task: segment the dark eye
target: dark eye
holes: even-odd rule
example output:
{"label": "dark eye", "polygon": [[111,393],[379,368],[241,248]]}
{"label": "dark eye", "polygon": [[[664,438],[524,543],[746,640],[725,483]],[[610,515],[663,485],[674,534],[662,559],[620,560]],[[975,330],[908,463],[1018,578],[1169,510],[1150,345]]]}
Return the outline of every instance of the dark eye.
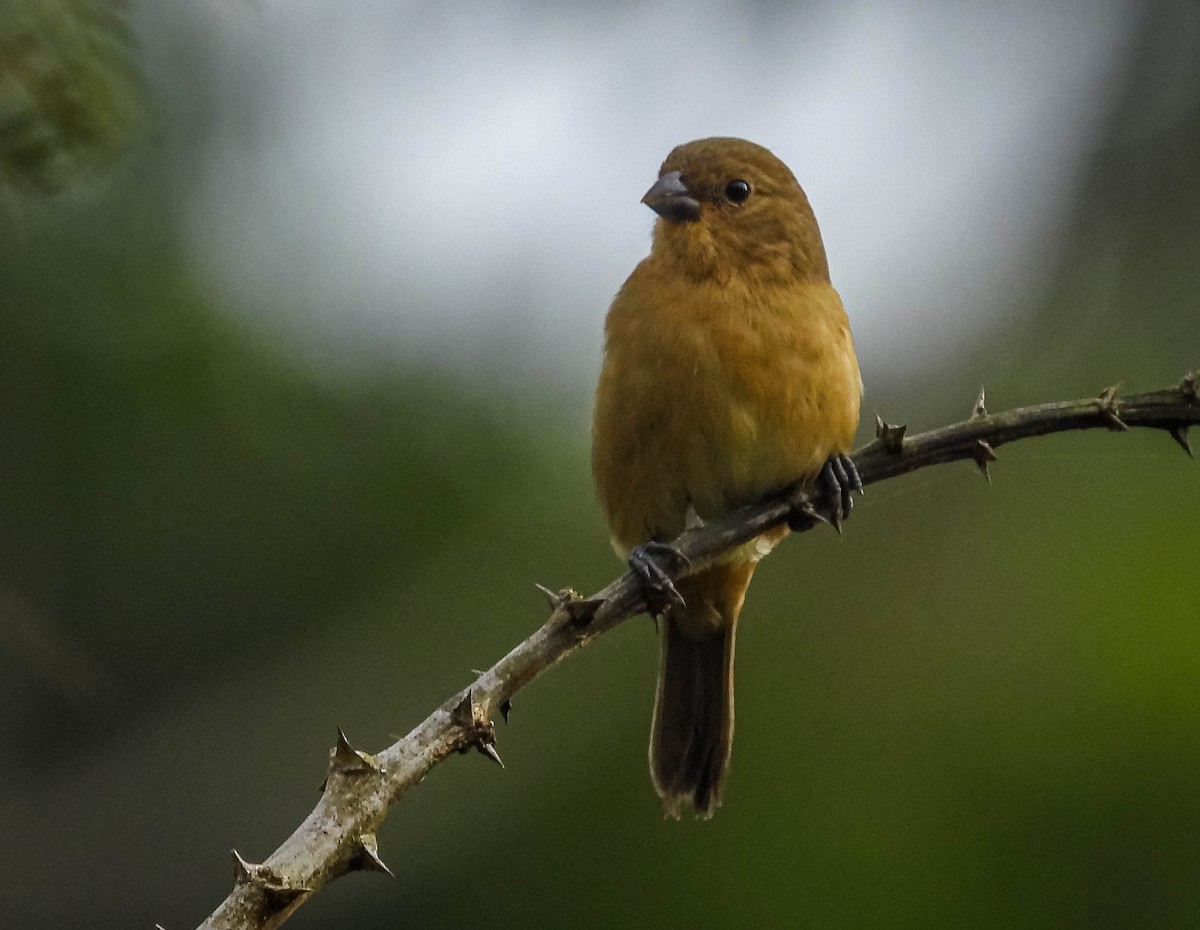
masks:
{"label": "dark eye", "polygon": [[725,188],[725,196],[731,203],[740,204],[746,201],[749,197],[751,193],[751,189],[750,185],[747,181],[740,179],[735,179],[728,182]]}

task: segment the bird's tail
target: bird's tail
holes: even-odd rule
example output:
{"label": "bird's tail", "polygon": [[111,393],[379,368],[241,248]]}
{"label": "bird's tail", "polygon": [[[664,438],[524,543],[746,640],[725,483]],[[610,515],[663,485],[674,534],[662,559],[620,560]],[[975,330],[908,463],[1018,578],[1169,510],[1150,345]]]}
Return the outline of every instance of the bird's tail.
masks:
{"label": "bird's tail", "polygon": [[709,819],[721,803],[721,791],[728,770],[732,744],[734,717],[733,675],[736,623],[755,563],[715,566],[676,583],[687,608],[670,610],[663,625],[661,661],[649,754],[652,779],[668,816],[679,818],[683,803],[690,803],[698,814]]}

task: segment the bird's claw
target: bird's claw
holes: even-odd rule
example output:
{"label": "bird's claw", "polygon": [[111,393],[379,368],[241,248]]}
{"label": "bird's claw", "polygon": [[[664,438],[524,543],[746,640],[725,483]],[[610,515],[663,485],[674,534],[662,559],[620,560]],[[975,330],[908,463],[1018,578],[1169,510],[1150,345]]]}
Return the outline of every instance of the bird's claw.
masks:
{"label": "bird's claw", "polygon": [[810,529],[818,523],[830,523],[828,519],[817,510],[808,494],[804,492],[802,486],[797,486],[791,490],[789,498],[792,509],[787,521],[789,528],[795,532],[802,532]]}
{"label": "bird's claw", "polygon": [[853,506],[853,495],[855,491],[862,493],[863,489],[861,478],[852,459],[846,454],[836,453],[827,460],[818,477],[820,489],[826,496],[830,506],[830,522],[840,535],[843,520],[849,516]]}
{"label": "bird's claw", "polygon": [[628,558],[628,565],[641,584],[648,611],[655,619],[672,607],[685,608],[685,603],[672,581],[668,571],[686,569],[690,563],[680,550],[666,543],[651,541],[632,549]]}

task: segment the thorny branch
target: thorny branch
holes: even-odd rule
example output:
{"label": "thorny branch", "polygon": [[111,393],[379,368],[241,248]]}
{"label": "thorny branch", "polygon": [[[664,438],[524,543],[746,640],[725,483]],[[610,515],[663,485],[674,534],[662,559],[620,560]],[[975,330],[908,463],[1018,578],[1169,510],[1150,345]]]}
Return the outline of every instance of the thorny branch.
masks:
{"label": "thorny branch", "polygon": [[[586,600],[572,591],[546,592],[553,610],[549,619],[525,641],[443,704],[409,734],[376,755],[354,749],[339,730],[320,801],[307,818],[263,864],[249,863],[233,851],[235,887],[201,927],[224,930],[278,927],[322,885],[352,870],[389,872],[377,849],[376,832],[391,806],[422,781],[431,768],[451,754],[476,749],[498,764],[492,719],[497,711],[506,717],[512,696],[540,673],[645,608],[638,582],[628,573]],[[968,420],[907,438],[904,426],[889,425],[876,416],[876,439],[852,455],[865,486],[925,467],[958,460],[974,460],[986,476],[1000,445],[1033,436],[1076,429],[1150,427],[1164,430],[1190,455],[1187,427],[1200,424],[1197,374],[1193,371],[1175,388],[1120,397],[1112,387],[1095,398],[1044,404],[989,415],[981,391]],[[795,488],[683,534],[675,543],[691,565],[675,576],[700,569],[729,550],[788,520],[809,529],[829,513],[829,502]]]}

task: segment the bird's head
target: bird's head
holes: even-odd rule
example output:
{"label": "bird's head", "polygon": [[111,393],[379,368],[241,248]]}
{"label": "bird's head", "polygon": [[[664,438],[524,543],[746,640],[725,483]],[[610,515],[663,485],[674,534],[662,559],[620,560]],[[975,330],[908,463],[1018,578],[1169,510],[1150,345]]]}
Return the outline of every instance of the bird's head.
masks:
{"label": "bird's head", "polygon": [[819,229],[806,195],[787,166],[764,147],[741,139],[717,137],[689,142],[674,149],[663,163],[657,180],[641,200],[660,216],[655,228],[654,257],[677,263],[686,274],[701,279],[764,279],[829,281],[828,267]]}

